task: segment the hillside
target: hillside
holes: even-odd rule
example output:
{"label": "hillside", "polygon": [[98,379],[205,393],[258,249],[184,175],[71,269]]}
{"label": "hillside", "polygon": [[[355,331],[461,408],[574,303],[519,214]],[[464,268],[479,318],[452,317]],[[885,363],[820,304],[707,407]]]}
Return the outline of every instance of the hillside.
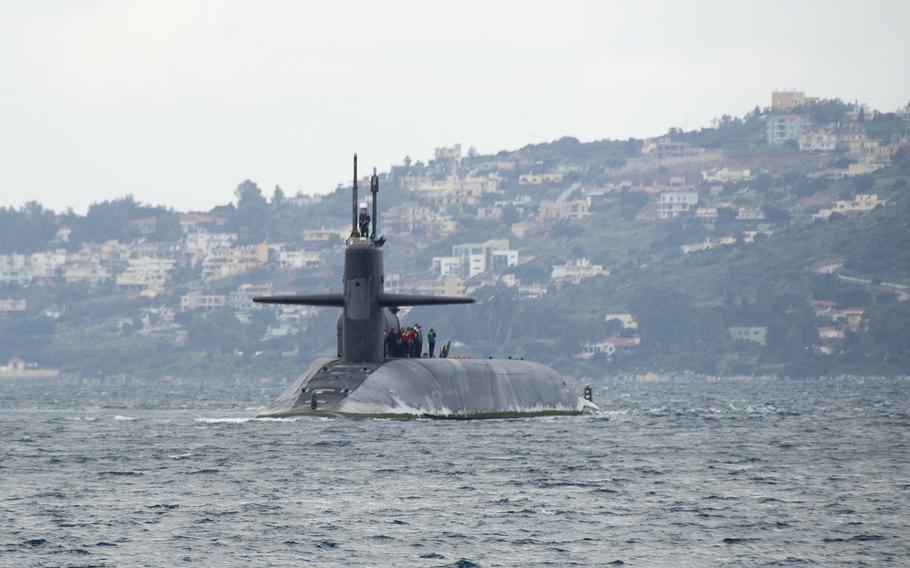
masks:
{"label": "hillside", "polygon": [[[674,372],[795,375],[865,374],[906,375],[910,370],[910,187],[910,123],[898,113],[862,112],[835,99],[807,104],[785,115],[759,107],[740,118],[721,117],[712,128],[689,132],[673,129],[659,139],[582,142],[570,137],[488,155],[441,147],[427,163],[406,158],[382,175],[381,228],[386,235],[386,286],[397,291],[471,293],[480,303],[466,308],[419,308],[403,314],[403,323],[420,322],[454,341],[456,353],[534,358],[574,376],[598,377],[615,373]],[[263,293],[334,290],[339,282],[343,242],[349,220],[350,188],[342,186],[324,196],[288,195],[279,187],[269,197],[249,179],[235,188],[233,201],[206,212],[181,212],[124,198],[93,205],[85,216],[50,211],[33,202],[19,209],[0,209],[0,361],[15,357],[80,376],[292,377],[316,355],[332,352],[337,311],[253,306],[250,297]],[[796,138],[777,140],[776,122],[795,115],[804,131]]]}

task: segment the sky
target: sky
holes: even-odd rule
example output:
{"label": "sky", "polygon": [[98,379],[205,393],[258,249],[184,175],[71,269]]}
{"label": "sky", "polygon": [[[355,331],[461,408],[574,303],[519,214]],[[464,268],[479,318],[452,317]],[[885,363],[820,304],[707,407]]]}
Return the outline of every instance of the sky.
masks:
{"label": "sky", "polygon": [[237,184],[251,178],[270,196],[277,184],[288,194],[329,192],[349,178],[351,154],[358,151],[362,166],[385,169],[405,158],[429,160],[435,147],[460,143],[486,154],[571,135],[583,141],[660,135],[671,127],[698,128],[723,114],[741,115],[758,105],[769,106],[771,90],[797,89],[809,95],[864,102],[880,110],[893,110],[910,102],[910,33],[910,1],[627,2],[611,1],[308,2],[296,1],[33,1],[0,0],[0,206],[18,206],[33,199],[55,210],[85,211],[90,203],[132,194],[142,202],[199,211],[231,201]]}

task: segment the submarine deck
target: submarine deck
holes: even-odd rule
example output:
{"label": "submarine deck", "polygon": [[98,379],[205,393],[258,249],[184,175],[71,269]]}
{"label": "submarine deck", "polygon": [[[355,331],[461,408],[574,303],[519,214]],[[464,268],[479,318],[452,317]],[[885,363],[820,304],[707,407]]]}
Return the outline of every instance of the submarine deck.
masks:
{"label": "submarine deck", "polygon": [[318,360],[262,413],[261,417],[317,416],[337,416],[458,419],[481,418],[508,418],[534,416],[579,414],[592,404],[583,401],[570,390],[565,380],[549,367],[528,361],[493,359],[388,359],[380,363],[348,363],[336,358],[324,358]]}

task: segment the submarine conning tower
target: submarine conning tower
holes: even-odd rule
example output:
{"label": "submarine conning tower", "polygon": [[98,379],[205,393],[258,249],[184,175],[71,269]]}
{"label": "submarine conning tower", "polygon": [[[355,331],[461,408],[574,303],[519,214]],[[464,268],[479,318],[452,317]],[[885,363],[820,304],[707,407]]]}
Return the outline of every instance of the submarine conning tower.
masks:
{"label": "submarine conning tower", "polygon": [[352,230],[344,251],[343,292],[337,293],[258,297],[253,300],[260,303],[341,307],[339,355],[345,363],[382,363],[385,359],[385,334],[390,321],[397,322],[396,310],[402,306],[461,304],[474,303],[474,298],[453,296],[434,296],[384,293],[383,255],[382,248],[386,241],[383,236],[377,236],[379,179],[375,167],[369,184],[372,197],[372,218],[363,211],[358,216],[358,190],[357,157],[355,153],[352,192]]}

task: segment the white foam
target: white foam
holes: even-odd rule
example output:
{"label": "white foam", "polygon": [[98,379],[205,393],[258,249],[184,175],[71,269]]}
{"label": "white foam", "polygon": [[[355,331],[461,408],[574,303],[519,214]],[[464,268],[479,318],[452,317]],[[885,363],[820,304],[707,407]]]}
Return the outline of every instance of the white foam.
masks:
{"label": "white foam", "polygon": [[251,422],[294,422],[300,419],[297,417],[264,417],[260,418],[252,417],[236,417],[212,418],[200,417],[193,420],[197,422],[209,424],[218,424],[222,423],[231,424],[241,424]]}
{"label": "white foam", "polygon": [[124,420],[129,421],[138,420],[138,418],[127,416],[119,415],[115,415],[113,420]]}
{"label": "white foam", "polygon": [[203,418],[195,418],[193,422],[198,422],[210,424],[225,423],[245,423],[254,419],[250,417],[230,418]]}

